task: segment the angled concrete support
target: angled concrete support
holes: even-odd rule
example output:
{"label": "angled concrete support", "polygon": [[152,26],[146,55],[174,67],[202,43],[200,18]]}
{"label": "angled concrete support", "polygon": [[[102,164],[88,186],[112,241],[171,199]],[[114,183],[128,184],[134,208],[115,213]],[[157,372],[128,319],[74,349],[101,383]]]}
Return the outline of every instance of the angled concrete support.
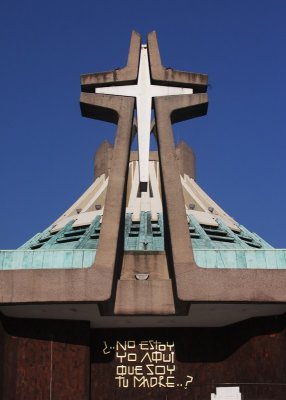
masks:
{"label": "angled concrete support", "polygon": [[194,95],[154,98],[158,144],[162,174],[162,178],[165,200],[171,247],[170,251],[174,270],[177,295],[180,300],[187,301],[214,301],[228,302],[243,301],[266,302],[286,302],[286,276],[285,271],[271,270],[245,270],[223,269],[211,270],[198,267],[195,262],[188,230],[185,209],[176,158],[172,127],[173,123],[200,116],[205,114],[207,110],[207,96],[204,92],[207,88],[207,75],[177,71],[170,68],[166,69],[162,66],[156,34],[154,31],[148,35],[148,46],[151,76],[154,83],[174,85],[180,85],[193,88],[194,92],[201,92]]}
{"label": "angled concrete support", "polygon": [[185,207],[179,176],[179,171],[176,161],[175,147],[173,138],[172,123],[206,114],[207,106],[207,94],[196,94],[177,97],[163,97],[155,99],[155,110],[159,153],[162,173],[162,179],[169,230],[172,258],[178,298],[183,301],[200,302],[204,301],[219,302],[236,302],[241,301],[264,302],[286,302],[286,273],[282,270],[267,270],[257,269],[251,270],[243,269],[239,270],[229,269],[206,269],[198,267],[195,262],[188,230]]}
{"label": "angled concrete support", "polygon": [[115,266],[117,258],[117,252],[120,240],[120,234],[124,237],[124,231],[119,232],[122,227],[121,219],[123,213],[125,216],[125,189],[127,181],[127,173],[132,134],[133,118],[135,102],[134,98],[117,96],[112,96],[100,94],[82,93],[80,99],[82,115],[86,117],[98,119],[103,119],[108,122],[117,122],[117,129],[113,153],[112,166],[109,178],[109,183],[105,203],[105,207],[102,224],[100,239],[96,257],[96,270],[101,270],[108,274],[109,284],[104,288],[106,300],[110,298]]}
{"label": "angled concrete support", "polygon": [[[132,126],[134,110],[134,99],[130,97],[111,96],[99,94],[81,93],[81,108],[83,116],[99,119],[117,124],[116,140],[114,145],[112,167],[109,179],[110,183],[108,187],[100,241],[95,264],[90,269],[52,270],[10,270],[0,271],[0,295],[2,304],[54,302],[100,302],[109,300],[111,296],[119,239],[119,230],[122,225],[120,221],[122,214],[123,203],[132,133]],[[133,69],[136,77],[136,63]]]}

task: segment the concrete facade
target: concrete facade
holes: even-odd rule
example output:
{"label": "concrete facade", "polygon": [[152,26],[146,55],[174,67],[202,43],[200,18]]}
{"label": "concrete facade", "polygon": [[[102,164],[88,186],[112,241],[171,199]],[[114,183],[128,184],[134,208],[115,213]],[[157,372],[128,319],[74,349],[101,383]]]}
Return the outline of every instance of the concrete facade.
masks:
{"label": "concrete facade", "polygon": [[[105,173],[109,179],[104,206],[104,213],[95,264],[90,269],[74,270],[48,270],[0,271],[1,281],[0,289],[2,304],[41,302],[109,302],[108,309],[113,307],[116,295],[117,280],[120,274],[124,252],[123,247],[124,214],[130,146],[133,135],[134,98],[91,93],[95,88],[103,85],[126,84],[136,83],[139,65],[140,35],[134,32],[132,34],[127,66],[121,70],[110,72],[84,75],[81,77],[82,91],[80,100],[82,115],[89,118],[99,119],[117,124],[117,133],[113,150],[107,143],[103,144],[95,163],[95,175]],[[207,76],[162,68],[156,35],[153,31],[148,36],[148,48],[151,77],[155,83],[162,84],[162,80],[169,85],[180,85],[194,89],[195,93],[179,96],[155,97],[154,102],[158,148],[162,185],[162,196],[166,229],[166,254],[170,278],[172,282],[175,304],[182,302],[235,302],[239,301],[260,302],[285,302],[285,271],[279,270],[243,269],[239,271],[230,268],[226,271],[218,269],[209,271],[196,264],[186,221],[185,204],[180,179],[180,173],[188,173],[191,178],[195,176],[194,157],[182,142],[176,150],[174,144],[172,124],[183,120],[200,116],[206,114],[208,102],[206,91],[207,85]],[[132,290],[135,297],[137,292]]]}

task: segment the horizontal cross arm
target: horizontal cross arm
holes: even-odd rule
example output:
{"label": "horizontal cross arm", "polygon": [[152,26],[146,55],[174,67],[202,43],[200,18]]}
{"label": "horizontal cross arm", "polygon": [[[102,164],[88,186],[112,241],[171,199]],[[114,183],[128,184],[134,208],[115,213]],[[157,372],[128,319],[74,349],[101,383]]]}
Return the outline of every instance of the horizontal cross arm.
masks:
{"label": "horizontal cross arm", "polygon": [[81,75],[80,79],[81,83],[81,92],[94,92],[96,87],[123,85],[136,84],[138,76],[139,62],[140,58],[141,38],[140,34],[134,31],[133,30],[131,37],[128,59],[127,64],[125,67],[109,71],[98,73],[93,73],[85,74]]}
{"label": "horizontal cross arm", "polygon": [[158,111],[162,114],[168,114],[170,117],[172,123],[175,123],[205,115],[207,113],[208,105],[208,95],[205,93],[199,93],[195,94],[191,94],[180,96],[170,96],[158,97],[154,99],[156,114]]}
{"label": "horizontal cross arm", "polygon": [[171,68],[164,68],[161,62],[161,60],[157,38],[155,30],[148,34],[148,47],[150,68],[152,83],[162,85],[174,86],[178,86],[192,88],[195,93],[203,93],[207,91],[208,79],[208,74],[202,74],[175,70]]}
{"label": "horizontal cross arm", "polygon": [[105,95],[101,94],[85,93],[81,93],[80,98],[80,104],[81,112],[82,116],[89,118],[100,120],[117,124],[118,120],[118,104],[119,98],[115,99],[114,96]]}

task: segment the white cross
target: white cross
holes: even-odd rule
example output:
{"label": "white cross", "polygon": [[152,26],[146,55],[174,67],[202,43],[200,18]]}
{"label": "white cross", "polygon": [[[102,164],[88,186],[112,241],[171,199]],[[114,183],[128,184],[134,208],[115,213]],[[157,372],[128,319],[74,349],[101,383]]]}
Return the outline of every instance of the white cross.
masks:
{"label": "white cross", "polygon": [[173,95],[192,94],[194,89],[177,87],[153,85],[151,84],[150,75],[147,45],[142,45],[141,48],[138,81],[136,85],[115,86],[96,88],[94,92],[99,93],[124,96],[135,97],[136,101],[138,132],[139,171],[140,183],[141,191],[146,191],[148,186],[149,178],[149,173],[148,169],[150,141],[150,125],[151,117],[152,99],[153,97]]}

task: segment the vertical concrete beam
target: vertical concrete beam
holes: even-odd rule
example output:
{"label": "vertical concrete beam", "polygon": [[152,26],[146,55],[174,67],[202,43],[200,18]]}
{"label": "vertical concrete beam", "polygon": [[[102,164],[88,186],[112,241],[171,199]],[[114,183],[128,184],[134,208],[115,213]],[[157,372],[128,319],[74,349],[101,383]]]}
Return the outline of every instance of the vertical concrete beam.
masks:
{"label": "vertical concrete beam", "polygon": [[176,276],[179,276],[190,263],[194,263],[194,259],[192,249],[187,223],[184,200],[180,178],[180,174],[176,159],[176,151],[173,136],[172,123],[187,118],[191,118],[203,115],[207,112],[208,99],[206,94],[189,95],[173,97],[165,97],[155,98],[155,111],[157,130],[158,148],[162,173],[162,183],[164,196],[166,204],[167,217],[169,226],[174,266]]}
{"label": "vertical concrete beam", "polygon": [[97,119],[102,119],[109,122],[117,122],[117,129],[114,147],[112,164],[107,191],[100,238],[96,258],[96,270],[101,272],[102,279],[99,285],[103,300],[109,300],[111,296],[115,265],[118,260],[118,246],[124,231],[122,224],[122,216],[125,211],[125,193],[127,178],[131,140],[131,135],[135,101],[134,98],[128,97],[106,95],[100,94],[82,93],[80,99],[82,115],[86,117]]}

